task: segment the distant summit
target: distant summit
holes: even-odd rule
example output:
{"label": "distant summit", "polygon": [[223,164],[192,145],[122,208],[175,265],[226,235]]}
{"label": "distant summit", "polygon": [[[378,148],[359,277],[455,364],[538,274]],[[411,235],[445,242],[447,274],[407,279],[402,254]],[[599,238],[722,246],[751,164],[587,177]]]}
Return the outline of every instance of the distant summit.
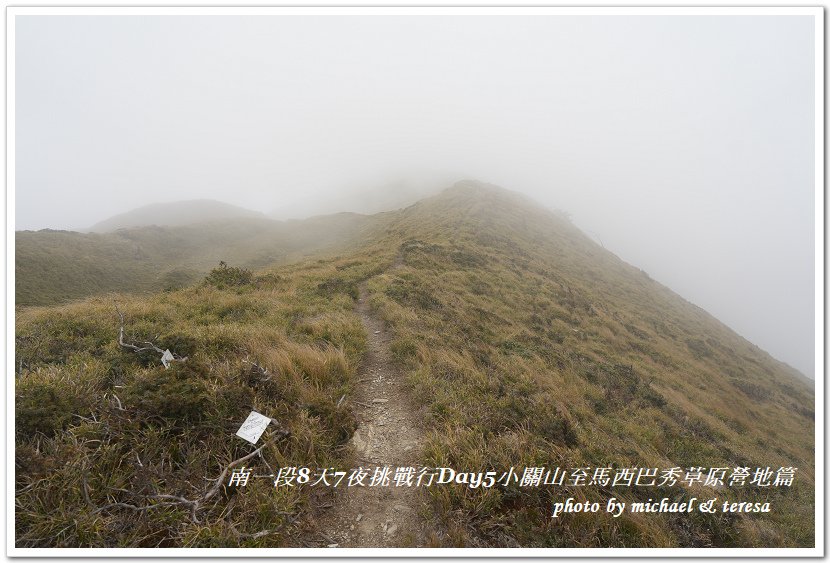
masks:
{"label": "distant summit", "polygon": [[350,189],[323,197],[318,194],[309,194],[306,198],[282,205],[270,212],[269,217],[280,220],[291,219],[299,219],[321,215],[328,215],[341,212],[350,212],[368,215],[404,208],[438,192],[433,184],[420,183],[416,184],[404,181],[384,184],[380,186],[360,189]]}
{"label": "distant summit", "polygon": [[117,215],[93,225],[88,231],[95,232],[110,232],[120,229],[154,225],[161,226],[183,226],[202,222],[243,218],[266,218],[262,213],[218,201],[202,199],[165,203],[154,203]]}

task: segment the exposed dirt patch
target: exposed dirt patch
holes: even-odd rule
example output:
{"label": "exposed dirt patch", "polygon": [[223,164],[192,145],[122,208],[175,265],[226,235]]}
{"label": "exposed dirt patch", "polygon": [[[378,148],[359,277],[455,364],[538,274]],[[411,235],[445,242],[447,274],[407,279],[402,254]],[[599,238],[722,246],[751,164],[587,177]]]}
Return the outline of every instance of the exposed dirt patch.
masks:
{"label": "exposed dirt patch", "polygon": [[[351,441],[357,465],[370,471],[362,487],[338,487],[333,506],[323,517],[320,527],[331,542],[330,546],[345,547],[418,547],[427,545],[434,534],[423,518],[427,500],[425,493],[417,487],[395,486],[394,474],[397,467],[412,467],[418,470],[423,440],[423,433],[418,412],[411,404],[404,380],[404,373],[395,367],[390,349],[390,335],[383,322],[370,311],[366,287],[363,283],[359,288],[359,298],[356,309],[368,334],[368,350],[358,373],[358,383],[352,400],[358,420],[358,427]],[[391,467],[389,486],[368,486],[377,467]]]}

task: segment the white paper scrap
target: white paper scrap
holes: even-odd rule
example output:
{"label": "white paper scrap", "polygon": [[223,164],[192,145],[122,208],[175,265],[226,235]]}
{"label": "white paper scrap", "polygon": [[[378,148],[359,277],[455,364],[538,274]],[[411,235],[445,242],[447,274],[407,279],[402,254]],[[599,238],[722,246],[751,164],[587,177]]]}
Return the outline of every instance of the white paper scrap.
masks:
{"label": "white paper scrap", "polygon": [[271,421],[271,419],[255,411],[251,411],[250,415],[246,419],[237,432],[236,435],[244,439],[252,444],[255,444]]}
{"label": "white paper scrap", "polygon": [[163,354],[161,358],[162,363],[166,369],[169,368],[170,362],[174,360],[174,356],[173,355],[168,348]]}

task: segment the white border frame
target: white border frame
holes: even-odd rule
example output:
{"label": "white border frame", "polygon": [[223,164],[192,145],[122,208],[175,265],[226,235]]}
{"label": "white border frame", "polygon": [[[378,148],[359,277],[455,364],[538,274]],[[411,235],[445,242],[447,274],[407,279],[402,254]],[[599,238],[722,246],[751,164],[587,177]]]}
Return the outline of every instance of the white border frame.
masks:
{"label": "white border frame", "polygon": [[[6,164],[7,168],[6,183],[6,367],[6,557],[276,557],[296,558],[315,557],[335,558],[346,557],[473,557],[477,558],[510,557],[630,557],[646,558],[685,557],[750,557],[754,558],[823,557],[825,544],[824,373],[824,248],[824,9],[820,7],[516,7],[294,7],[6,7]],[[367,548],[345,549],[311,548],[16,548],[14,542],[14,399],[14,323],[15,125],[15,17],[30,15],[212,15],[217,16],[240,15],[357,15],[485,15],[496,16],[519,15],[660,15],[664,16],[715,15],[813,16],[815,23],[815,301],[816,306],[815,329],[816,344],[815,375],[816,418],[815,425],[815,506],[816,546],[812,548],[434,548]]]}

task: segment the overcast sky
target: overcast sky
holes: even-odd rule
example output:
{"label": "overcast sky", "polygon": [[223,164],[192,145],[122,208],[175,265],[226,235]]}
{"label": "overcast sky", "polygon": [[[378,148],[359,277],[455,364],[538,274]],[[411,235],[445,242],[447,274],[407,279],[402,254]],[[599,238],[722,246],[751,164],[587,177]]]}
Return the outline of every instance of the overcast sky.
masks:
{"label": "overcast sky", "polygon": [[776,357],[814,376],[814,126],[814,21],[807,16],[553,17],[422,16],[184,17],[29,16],[16,18],[16,229],[85,228],[104,218],[148,203],[207,197],[267,212],[320,202],[343,201],[344,192],[409,179],[470,177],[527,193],[548,205],[570,211],[575,223],[613,252],[708,311]]}

